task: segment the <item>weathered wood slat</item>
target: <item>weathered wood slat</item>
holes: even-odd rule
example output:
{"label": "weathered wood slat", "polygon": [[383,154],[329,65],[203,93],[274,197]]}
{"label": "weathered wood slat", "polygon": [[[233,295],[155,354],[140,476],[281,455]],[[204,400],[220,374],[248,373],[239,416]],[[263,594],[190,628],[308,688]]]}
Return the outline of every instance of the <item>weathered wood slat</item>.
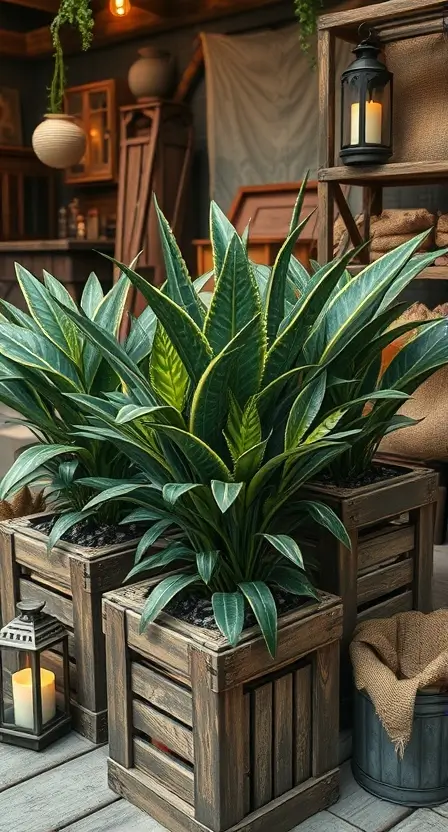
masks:
{"label": "weathered wood slat", "polygon": [[8,789],[0,794],[0,817],[7,820],[7,829],[16,832],[51,832],[74,822],[94,810],[113,802],[116,798],[108,789],[104,775],[107,752],[105,748],[99,748],[65,763],[63,767],[58,766],[42,773],[32,779]]}
{"label": "weathered wood slat", "polygon": [[14,536],[14,541],[16,557],[17,562],[53,582],[58,582],[60,586],[70,590],[70,575],[69,558],[67,554],[59,549],[54,549],[50,555],[47,551],[45,541],[36,540],[27,534],[16,532]]}
{"label": "weathered wood slat", "polygon": [[131,680],[132,690],[135,694],[144,699],[160,710],[165,712],[187,725],[192,726],[192,693],[181,685],[176,684],[166,677],[152,669],[138,662],[132,662],[131,669]]}
{"label": "weathered wood slat", "polygon": [[274,796],[278,797],[292,788],[293,784],[293,674],[289,673],[276,680],[274,684]]}
{"label": "weathered wood slat", "polygon": [[311,731],[312,721],[311,698],[311,689],[312,679],[311,666],[307,665],[295,672],[294,693],[294,708],[295,728],[294,732],[295,750],[294,785],[298,785],[311,776]]}
{"label": "weathered wood slat", "polygon": [[412,584],[414,564],[412,559],[409,558],[404,561],[381,568],[367,574],[359,578],[357,582],[357,601],[359,606],[380,598],[402,587],[410,586]]}
{"label": "weathered wood slat", "polygon": [[101,595],[97,593],[92,593],[85,590],[84,583],[85,565],[82,560],[71,558],[70,563],[70,570],[73,601],[73,620],[76,656],[78,671],[78,698],[85,708],[94,711],[102,710],[107,708],[107,701],[105,644],[102,629]]}
{"label": "weathered wood slat", "polygon": [[381,529],[359,538],[358,547],[358,573],[376,565],[410,551],[414,548],[415,530],[413,524],[401,527],[390,527],[385,530]]}
{"label": "weathered wood slat", "polygon": [[55,616],[61,623],[73,629],[73,604],[71,599],[58,594],[44,587],[23,578],[19,581],[20,598],[23,600],[45,600],[46,605],[44,610],[49,614]]}
{"label": "weathered wood slat", "polygon": [[357,617],[358,623],[368,619],[389,617],[398,613],[407,611],[413,609],[413,592],[409,590],[372,606],[367,609],[360,612]]}
{"label": "weathered wood slat", "polygon": [[253,749],[252,755],[254,763],[254,767],[252,780],[253,800],[253,808],[257,809],[269,802],[273,796],[273,687],[271,682],[254,690],[251,695],[252,701]]}
{"label": "weathered wood slat", "polygon": [[245,769],[244,741],[246,734],[244,727],[245,705],[242,685],[223,692],[218,695],[211,690],[211,676],[207,653],[194,647],[191,651],[192,657],[192,672],[195,780],[195,816],[198,822],[213,830],[225,830],[237,823],[244,815],[244,791]]}
{"label": "weathered wood slat", "polygon": [[335,705],[339,697],[339,643],[335,641],[320,648],[314,657],[314,672],[312,696],[312,729],[313,733],[312,756],[312,772],[314,777],[318,777],[338,765],[339,710]]}
{"label": "weathered wood slat", "polygon": [[[260,808],[232,827],[231,832],[286,832],[299,824],[313,813],[323,810],[336,801],[338,796],[338,771],[333,771],[324,777],[310,780],[271,802],[268,806]],[[164,826],[184,832],[204,832],[204,826],[194,819],[192,807],[184,801],[173,797],[171,793],[154,779],[134,769],[129,771],[109,759],[108,766],[109,785],[115,792],[131,800],[137,806]]]}
{"label": "weathered wood slat", "polygon": [[84,738],[73,732],[72,733],[48,747],[43,754],[33,751],[4,744],[0,744],[0,792],[32,778],[55,767],[92,751],[92,745]]}
{"label": "weathered wood slat", "polygon": [[144,634],[139,635],[139,616],[135,613],[127,611],[126,615],[128,638],[128,646],[155,662],[159,662],[188,679],[190,670],[189,647],[189,640],[179,634],[168,631],[154,622]]}
{"label": "weathered wood slat", "polygon": [[192,731],[184,725],[137,699],[133,699],[132,706],[133,722],[134,728],[162,744],[182,758],[190,762],[194,761],[193,738]]}
{"label": "weathered wood slat", "polygon": [[428,505],[423,507],[413,515],[415,520],[416,528],[414,557],[415,563],[415,581],[414,602],[415,608],[423,612],[428,613],[432,611],[433,542],[434,522],[434,509],[433,505]]}
{"label": "weathered wood slat", "polygon": [[130,659],[126,641],[126,615],[123,609],[112,604],[108,603],[105,609],[104,631],[107,642],[106,663],[108,695],[109,725],[110,729],[109,740],[110,753],[114,759],[127,766],[132,766],[132,713],[130,683]]}
{"label": "weathered wood slat", "polygon": [[231,651],[224,662],[220,665],[216,676],[212,677],[211,683],[214,690],[222,690],[245,682],[280,668],[289,662],[298,659],[303,655],[313,652],[321,645],[340,638],[342,633],[342,612],[340,607],[334,606],[321,612],[317,611],[301,622],[301,631],[300,643],[297,638],[297,627],[295,623],[279,629],[277,651],[275,661],[267,655],[264,640],[260,638],[255,642],[239,646]]}
{"label": "weathered wood slat", "polygon": [[193,805],[194,801],[194,779],[193,770],[186,765],[163,752],[141,738],[135,738],[133,745],[135,766],[142,771],[152,776],[180,798]]}
{"label": "weathered wood slat", "polygon": [[[63,661],[61,655],[52,651],[46,651],[41,657],[41,666],[53,672],[56,678],[56,687],[62,691],[64,687],[63,672]],[[77,671],[75,662],[69,661],[70,691],[77,693]]]}
{"label": "weathered wood slat", "polygon": [[131,803],[126,800],[119,800],[114,803],[98,811],[79,821],[64,828],[64,832],[161,832],[160,826],[156,820],[154,820]]}

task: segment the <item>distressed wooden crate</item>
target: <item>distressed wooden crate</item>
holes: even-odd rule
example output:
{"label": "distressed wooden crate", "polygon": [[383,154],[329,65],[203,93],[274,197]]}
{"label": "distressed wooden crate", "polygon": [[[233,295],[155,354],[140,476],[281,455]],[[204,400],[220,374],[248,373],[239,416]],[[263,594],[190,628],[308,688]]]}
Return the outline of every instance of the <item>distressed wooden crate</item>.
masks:
{"label": "distressed wooden crate", "polygon": [[[45,600],[47,612],[57,618],[69,630],[70,677],[72,716],[74,729],[96,744],[107,742],[107,697],[104,636],[102,632],[101,601],[103,592],[120,586],[133,564],[137,541],[90,549],[61,541],[50,554],[46,553],[47,536],[33,529],[29,521],[38,517],[42,519],[49,514],[23,519],[0,522],[0,581],[2,621],[6,623],[16,615],[16,601],[32,599]],[[45,657],[45,665],[55,672],[57,681],[61,681],[62,658],[55,653]]]}
{"label": "distressed wooden crate", "polygon": [[285,832],[338,799],[339,662],[339,641],[342,631],[342,607],[339,598],[322,593],[321,603],[309,604],[279,619],[278,651],[275,660],[270,658],[258,627],[246,630],[238,646],[233,649],[219,633],[189,625],[162,613],[143,635],[139,633],[140,617],[151,583],[147,581],[104,596],[103,605],[108,677],[109,724],[109,786],[174,832],[223,832],[230,829],[251,832]]}
{"label": "distressed wooden crate", "polygon": [[342,596],[344,614],[342,652],[345,656],[357,623],[369,618],[388,617],[396,613],[413,609],[428,613],[432,608],[432,592],[434,509],[438,494],[438,476],[434,470],[396,466],[398,470],[397,477],[374,484],[352,489],[312,484],[301,492],[301,498],[324,502],[334,510],[346,527],[352,544],[351,551],[320,527],[308,528],[305,534],[305,543],[320,564],[320,588]]}

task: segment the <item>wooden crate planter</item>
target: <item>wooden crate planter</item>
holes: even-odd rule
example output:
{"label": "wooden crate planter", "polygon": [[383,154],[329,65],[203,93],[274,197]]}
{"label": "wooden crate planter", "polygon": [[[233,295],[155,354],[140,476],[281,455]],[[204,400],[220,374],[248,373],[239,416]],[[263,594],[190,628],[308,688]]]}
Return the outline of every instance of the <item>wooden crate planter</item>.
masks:
{"label": "wooden crate planter", "polygon": [[[104,637],[102,632],[101,601],[103,592],[120,586],[133,565],[136,541],[91,549],[61,542],[48,555],[46,549],[47,537],[32,528],[28,519],[0,522],[0,580],[2,620],[6,622],[15,617],[17,600],[37,599],[46,601],[46,612],[55,616],[69,630],[70,675],[73,725],[76,730],[94,743],[107,742],[107,697]],[[62,658],[55,654],[47,659],[48,667],[59,676]]]}
{"label": "wooden crate planter", "polygon": [[438,477],[436,472],[428,469],[395,466],[403,471],[395,478],[354,489],[339,488],[317,484],[311,485],[301,492],[301,498],[322,501],[331,507],[344,523],[352,543],[351,551],[330,535],[315,528],[307,531],[314,556],[318,558],[321,569],[320,586],[327,591],[336,593],[342,597],[344,614],[342,647],[344,655],[357,623],[369,618],[387,617],[399,612],[414,609],[429,613],[432,608],[432,584],[434,511],[438,490]]}
{"label": "wooden crate planter", "polygon": [[309,604],[280,618],[277,659],[270,659],[258,628],[246,630],[239,645],[233,649],[219,633],[189,625],[162,613],[144,634],[139,634],[140,615],[151,583],[147,581],[106,595],[103,602],[108,678],[109,718],[109,784],[113,790],[141,808],[173,832],[238,832],[286,832],[308,817],[335,802],[338,796],[338,750],[339,640],[342,630],[342,609],[339,598],[322,593],[321,603]]}

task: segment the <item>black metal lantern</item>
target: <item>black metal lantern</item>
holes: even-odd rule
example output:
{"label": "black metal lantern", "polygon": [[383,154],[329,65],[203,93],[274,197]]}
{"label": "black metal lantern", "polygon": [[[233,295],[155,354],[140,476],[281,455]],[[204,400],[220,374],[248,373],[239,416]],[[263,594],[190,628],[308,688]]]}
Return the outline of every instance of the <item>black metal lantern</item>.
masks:
{"label": "black metal lantern", "polygon": [[381,49],[370,33],[368,38],[360,43],[354,50],[356,58],[342,75],[342,97],[341,104],[342,124],[341,149],[340,156],[345,165],[382,165],[392,156],[392,115],[393,93],[393,75],[378,58]]}
{"label": "black metal lantern", "polygon": [[0,630],[0,741],[37,750],[41,750],[70,730],[68,633],[56,619],[43,612],[45,602],[33,601],[18,602],[19,615]]}

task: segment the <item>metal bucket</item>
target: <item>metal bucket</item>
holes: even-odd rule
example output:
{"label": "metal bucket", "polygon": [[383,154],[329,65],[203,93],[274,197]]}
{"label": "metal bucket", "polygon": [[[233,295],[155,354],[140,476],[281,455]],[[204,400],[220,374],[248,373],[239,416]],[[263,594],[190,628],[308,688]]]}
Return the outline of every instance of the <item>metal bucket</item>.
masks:
{"label": "metal bucket", "polygon": [[429,807],[438,805],[448,800],[448,694],[419,692],[416,698],[412,736],[401,761],[397,755],[375,711],[372,701],[364,691],[355,691],[354,702],[353,749],[352,768],[355,779],[365,790],[382,799],[409,807]]}

